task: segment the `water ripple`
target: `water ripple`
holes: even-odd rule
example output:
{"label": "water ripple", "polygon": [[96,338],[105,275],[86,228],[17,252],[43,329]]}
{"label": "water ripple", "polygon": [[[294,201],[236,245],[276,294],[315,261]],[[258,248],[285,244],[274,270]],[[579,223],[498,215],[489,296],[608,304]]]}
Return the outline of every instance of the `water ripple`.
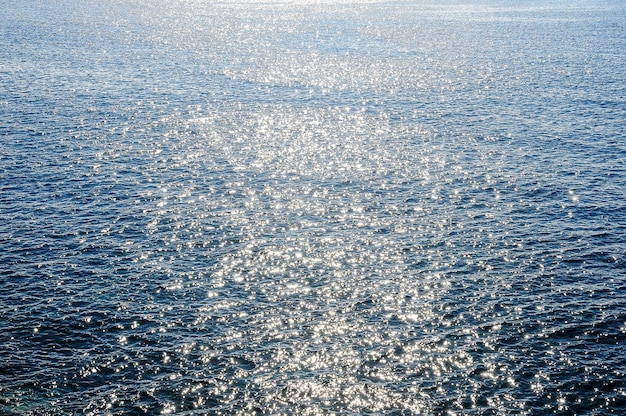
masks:
{"label": "water ripple", "polygon": [[619,414],[626,407],[622,345],[626,331],[624,216],[624,131],[622,6],[596,2],[536,5],[460,5],[355,2],[222,2],[174,1],[165,5],[146,0],[105,4],[7,4],[7,22],[0,45],[0,245],[0,413],[35,415],[80,414],[546,414]]}

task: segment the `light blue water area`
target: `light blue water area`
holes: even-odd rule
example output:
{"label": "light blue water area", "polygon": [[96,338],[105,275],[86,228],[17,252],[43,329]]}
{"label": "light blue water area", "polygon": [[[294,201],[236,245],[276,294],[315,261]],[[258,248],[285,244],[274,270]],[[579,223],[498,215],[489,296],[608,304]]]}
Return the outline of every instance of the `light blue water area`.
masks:
{"label": "light blue water area", "polygon": [[0,7],[0,414],[50,415],[213,414],[469,415],[622,414],[626,411],[626,167],[626,5],[608,1],[413,1],[409,2],[319,1],[28,1],[5,1]]}

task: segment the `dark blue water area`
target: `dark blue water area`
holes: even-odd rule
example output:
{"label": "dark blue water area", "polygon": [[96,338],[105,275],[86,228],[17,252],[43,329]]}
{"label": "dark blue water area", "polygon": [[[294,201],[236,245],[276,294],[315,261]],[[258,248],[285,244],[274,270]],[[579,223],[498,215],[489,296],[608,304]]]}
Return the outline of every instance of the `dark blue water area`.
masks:
{"label": "dark blue water area", "polygon": [[9,1],[0,6],[0,382],[0,415],[242,414],[463,415],[623,414],[626,410],[626,170],[625,9],[618,2],[342,2],[294,2],[112,1],[103,2]]}

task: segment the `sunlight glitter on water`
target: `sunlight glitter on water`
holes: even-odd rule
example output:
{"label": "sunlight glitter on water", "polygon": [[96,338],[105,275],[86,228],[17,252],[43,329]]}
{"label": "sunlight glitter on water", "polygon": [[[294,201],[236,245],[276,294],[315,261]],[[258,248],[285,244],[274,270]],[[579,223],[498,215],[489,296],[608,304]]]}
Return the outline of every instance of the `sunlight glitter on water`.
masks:
{"label": "sunlight glitter on water", "polygon": [[[401,181],[387,179],[390,168],[396,173],[388,178],[422,178],[424,188],[439,187],[446,158],[437,153],[426,157],[421,147],[418,158],[389,146],[364,152],[396,134],[386,120],[367,120],[363,115],[351,116],[347,109],[300,114],[280,108],[272,115],[238,123],[238,131],[206,118],[194,130],[206,144],[214,145],[212,155],[222,157],[232,166],[244,167],[242,181],[223,184],[229,196],[220,200],[223,219],[229,219],[237,234],[222,234],[225,240],[237,239],[235,246],[223,241],[217,245],[228,250],[215,265],[207,298],[211,306],[201,307],[193,324],[202,328],[224,324],[225,333],[213,340],[234,355],[235,374],[252,381],[269,403],[298,404],[300,410],[314,414],[331,405],[357,412],[362,410],[381,411],[397,405],[418,412],[428,410],[428,394],[407,385],[406,395],[384,388],[385,383],[403,382],[407,376],[443,377],[453,369],[457,372],[474,366],[470,354],[452,351],[450,342],[424,342],[410,327],[418,323],[432,322],[434,332],[452,325],[432,303],[444,297],[452,284],[444,273],[423,273],[411,267],[411,256],[424,255],[433,270],[450,265],[438,250],[414,247],[401,236],[421,230],[426,241],[448,231],[448,220],[435,218],[430,193],[414,202],[400,191]],[[297,178],[299,184],[309,176],[328,181],[328,185],[318,190],[312,183],[297,187],[290,181],[256,185],[252,177]],[[238,138],[228,148],[220,139],[216,125]],[[238,397],[242,388],[227,382],[223,388]],[[357,382],[358,377],[373,381],[381,387],[367,387]],[[307,129],[316,129],[317,140],[307,139]],[[346,145],[324,149],[339,138]],[[163,213],[167,217],[188,220],[189,216]],[[375,196],[395,193],[393,201]],[[315,382],[306,375],[310,373],[320,374]],[[184,224],[173,224],[173,229],[186,229]],[[182,286],[165,287],[175,293]],[[485,377],[498,378],[485,370]]]}
{"label": "sunlight glitter on water", "polygon": [[618,413],[625,407],[626,375],[619,348],[624,339],[624,195],[623,98],[623,6],[591,2],[524,4],[445,4],[438,2],[293,2],[115,1],[108,3],[26,2],[7,5],[7,29],[0,37],[0,135],[0,272],[0,347],[6,353],[0,367],[0,413],[36,415],[79,414],[473,414]]}

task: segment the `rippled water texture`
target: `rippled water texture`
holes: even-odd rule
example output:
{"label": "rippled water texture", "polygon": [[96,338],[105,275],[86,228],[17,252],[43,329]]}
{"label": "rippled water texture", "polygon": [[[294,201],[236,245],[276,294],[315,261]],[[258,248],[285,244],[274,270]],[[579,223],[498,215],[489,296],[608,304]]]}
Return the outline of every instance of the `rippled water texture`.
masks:
{"label": "rippled water texture", "polygon": [[5,1],[0,8],[0,415],[213,414],[467,415],[622,414],[626,413],[626,83],[626,5],[618,1],[430,2],[212,2],[196,0]]}

